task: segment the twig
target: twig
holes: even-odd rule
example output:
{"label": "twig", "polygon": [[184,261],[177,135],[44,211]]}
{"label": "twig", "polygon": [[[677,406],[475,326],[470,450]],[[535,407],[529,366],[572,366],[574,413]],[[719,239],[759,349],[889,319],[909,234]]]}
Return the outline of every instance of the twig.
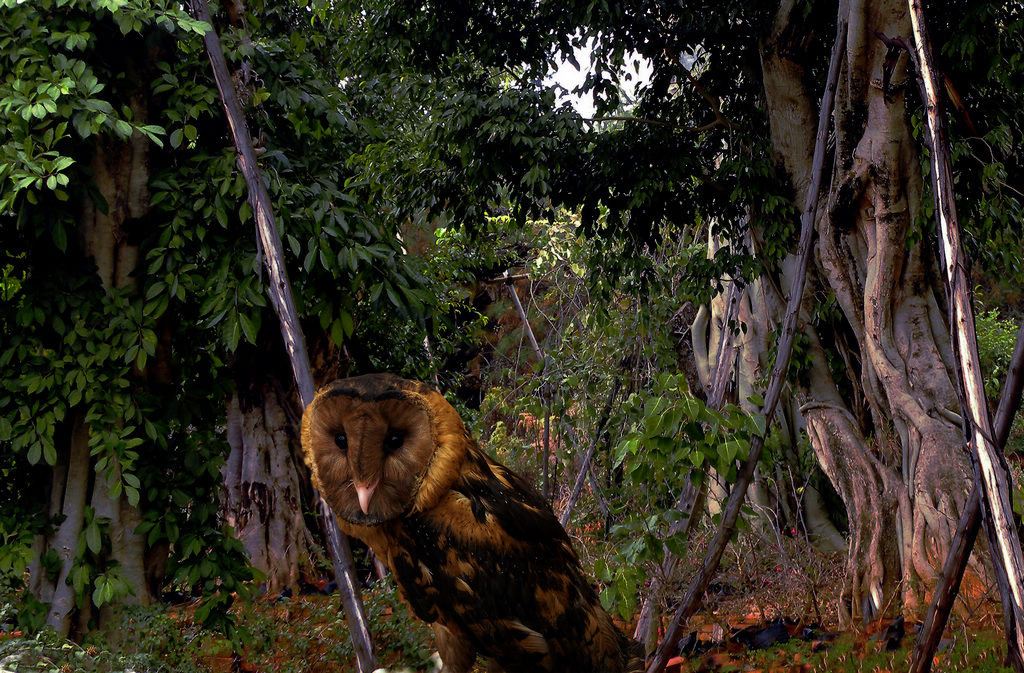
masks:
{"label": "twig", "polygon": [[599,117],[583,118],[583,121],[594,123],[612,122],[619,121],[640,123],[670,128],[677,130],[691,132],[699,132],[709,130],[721,125],[732,126],[731,122],[724,122],[717,119],[702,126],[688,126],[664,121],[645,118],[622,116],[608,116],[606,117]]}
{"label": "twig", "polygon": [[711,96],[699,83],[689,70],[684,68],[684,75],[691,84],[709,103],[712,107],[716,120],[716,125],[722,125],[728,128],[735,128],[737,125],[726,118],[721,112],[719,99]]}
{"label": "twig", "polygon": [[559,518],[563,528],[567,526],[574,507],[580,496],[585,477],[590,474],[590,468],[592,459],[611,414],[612,408],[617,397],[621,384],[621,379],[617,376],[613,381],[608,399],[600,417],[594,437],[583,458],[569,498]]}
{"label": "twig", "polygon": [[[640,123],[664,127],[687,132],[700,132],[707,131],[720,126],[731,129],[736,128],[736,124],[728,119],[722,114],[719,100],[708,93],[699,83],[689,70],[683,67],[683,73],[687,80],[710,104],[715,117],[714,121],[700,126],[684,125],[664,121],[645,118],[624,116],[613,116],[590,118],[584,118],[583,121],[595,123],[600,122],[612,122],[619,121]],[[669,49],[665,52],[675,64],[680,62]]]}
{"label": "twig", "polygon": [[[506,274],[504,280],[523,326],[523,330],[527,337],[538,361],[541,365],[543,374],[548,369],[548,359],[542,351],[533,331],[523,306],[511,278]],[[550,500],[552,493],[550,481],[550,400],[548,400],[547,412],[544,418],[542,463],[543,495]],[[542,389],[543,396],[547,398],[546,383]]]}

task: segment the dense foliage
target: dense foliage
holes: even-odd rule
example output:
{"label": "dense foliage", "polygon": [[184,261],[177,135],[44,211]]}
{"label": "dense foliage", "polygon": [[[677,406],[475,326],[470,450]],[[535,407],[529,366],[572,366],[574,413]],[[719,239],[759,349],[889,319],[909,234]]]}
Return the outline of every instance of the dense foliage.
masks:
{"label": "dense foliage", "polygon": [[[66,463],[67,443],[77,423],[87,424],[92,468],[110,477],[110,495],[140,510],[147,547],[172,550],[165,581],[215,595],[205,611],[221,616],[232,592],[253,575],[232,532],[218,524],[217,491],[226,443],[222,432],[224,403],[232,385],[232,363],[241,344],[276,343],[276,320],[268,309],[249,205],[199,38],[205,26],[186,15],[177,3],[74,2],[52,0],[40,3],[8,3],[2,11],[0,106],[4,119],[0,190],[0,266],[3,270],[0,419],[3,493],[0,531],[6,542],[0,568],[17,583],[29,559],[33,533],[46,533],[61,518],[48,502],[54,468]],[[295,278],[300,311],[312,326],[324,329],[337,346],[401,329],[422,312],[424,279],[402,254],[394,220],[352,195],[345,159],[380,135],[381,120],[359,119],[360,92],[338,86],[342,76],[330,51],[345,24],[310,20],[302,8],[285,3],[257,7],[250,35],[235,34],[226,42],[232,62],[253,69],[249,115],[262,144],[261,156]],[[130,146],[148,153],[142,209],[116,222],[119,250],[137,250],[138,262],[127,283],[112,288],[99,277],[82,211],[117,214],[122,203],[108,203],[99,186],[112,161]],[[87,505],[71,578],[80,603],[89,598],[96,607],[123,598],[128,591],[116,563],[107,560],[106,522]],[[362,366],[401,369],[426,360],[421,351],[411,365],[387,354]],[[24,609],[22,619],[37,624],[42,613]],[[55,573],[55,559],[46,557],[42,566]]]}

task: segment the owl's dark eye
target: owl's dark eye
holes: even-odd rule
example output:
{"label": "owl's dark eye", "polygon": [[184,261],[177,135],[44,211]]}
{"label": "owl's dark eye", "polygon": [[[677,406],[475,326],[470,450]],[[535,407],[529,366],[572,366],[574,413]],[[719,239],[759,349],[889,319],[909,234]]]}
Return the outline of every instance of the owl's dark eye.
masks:
{"label": "owl's dark eye", "polygon": [[348,446],[347,436],[345,432],[339,432],[334,437],[334,442],[343,452],[347,452]]}
{"label": "owl's dark eye", "polygon": [[386,452],[390,453],[395,451],[403,445],[405,437],[404,433],[392,430],[387,433],[384,440],[383,447]]}

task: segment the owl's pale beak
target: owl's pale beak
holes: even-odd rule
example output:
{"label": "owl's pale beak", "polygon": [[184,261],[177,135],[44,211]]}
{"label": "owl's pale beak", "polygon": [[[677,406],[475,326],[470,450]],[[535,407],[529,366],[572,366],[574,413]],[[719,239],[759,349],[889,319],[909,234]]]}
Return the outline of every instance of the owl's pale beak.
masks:
{"label": "owl's pale beak", "polygon": [[368,509],[371,498],[375,490],[379,483],[379,476],[372,483],[366,484],[359,481],[354,481],[354,486],[357,492],[357,496],[360,508],[364,514],[368,514]]}

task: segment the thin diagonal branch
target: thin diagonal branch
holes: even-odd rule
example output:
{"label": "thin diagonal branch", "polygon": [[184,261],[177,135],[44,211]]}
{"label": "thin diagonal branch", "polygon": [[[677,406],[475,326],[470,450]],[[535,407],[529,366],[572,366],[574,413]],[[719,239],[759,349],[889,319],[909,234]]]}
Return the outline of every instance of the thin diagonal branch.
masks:
{"label": "thin diagonal branch", "polygon": [[[246,181],[270,280],[268,291],[280,321],[281,329],[302,403],[305,407],[312,401],[315,391],[308,355],[285,266],[281,242],[274,218],[271,201],[258,166],[244,114],[227,67],[226,61],[205,0],[191,0],[192,15],[211,26],[203,39],[236,149],[239,155],[238,161]],[[377,666],[366,618],[358,592],[351,551],[347,537],[342,534],[327,502],[316,492],[321,522],[326,531],[335,575],[345,608],[359,668],[364,673],[374,670]]]}
{"label": "thin diagonal branch", "polygon": [[[838,79],[840,56],[844,52],[847,30],[844,2],[840,4],[837,31],[819,117],[811,173],[811,183],[805,208],[802,214],[798,257],[775,363],[765,398],[764,413],[769,423],[774,416],[788,369],[811,251],[820,192],[823,179],[826,143]],[[677,648],[683,625],[696,610],[700,600],[718,566],[727,543],[732,535],[746,491],[752,479],[764,442],[764,437],[755,435],[752,439],[748,458],[741,469],[722,514],[720,527],[710,545],[702,566],[688,588],[679,605],[662,642],[649,663],[646,673],[662,673],[672,652]]]}

